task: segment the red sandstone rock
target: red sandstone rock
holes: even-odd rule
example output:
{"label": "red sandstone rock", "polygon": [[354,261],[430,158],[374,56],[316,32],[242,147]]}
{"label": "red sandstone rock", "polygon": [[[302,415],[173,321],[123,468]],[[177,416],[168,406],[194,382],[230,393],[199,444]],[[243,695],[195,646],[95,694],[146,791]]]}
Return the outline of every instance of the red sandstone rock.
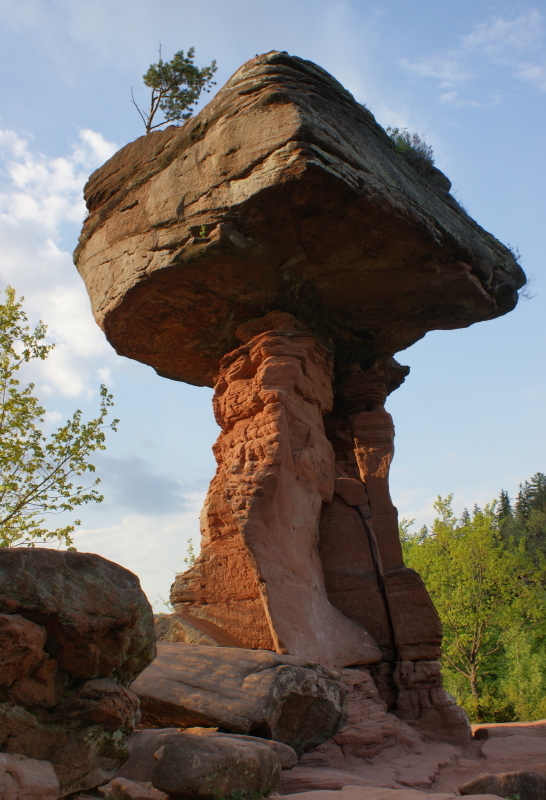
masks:
{"label": "red sandstone rock", "polygon": [[56,800],[59,796],[59,782],[52,765],[47,761],[32,759],[19,754],[15,755],[8,755],[0,752],[0,797],[4,800]]}
{"label": "red sandstone rock", "polygon": [[118,769],[117,776],[139,782],[146,782],[151,781],[158,759],[163,752],[162,748],[167,738],[180,734],[182,748],[188,735],[227,740],[242,740],[266,746],[273,750],[279,761],[283,770],[291,770],[297,762],[296,752],[288,745],[272,740],[236,734],[220,733],[213,729],[200,729],[193,728],[185,731],[175,728],[136,730],[127,741],[131,757]]}
{"label": "red sandstone rock", "polygon": [[107,781],[127,754],[124,741],[139,719],[138,699],[121,684],[130,682],[155,654],[151,609],[135,576],[123,568],[96,555],[33,548],[29,549],[0,549],[0,634],[3,662],[0,672],[0,750],[11,755],[22,754],[40,762],[50,762],[57,776],[59,794],[63,796],[79,790],[93,788]]}
{"label": "red sandstone rock", "polygon": [[[383,787],[346,785],[340,791],[320,790],[302,792],[295,794],[288,794],[284,796],[286,800],[454,800],[458,796],[451,792],[445,793],[425,792],[409,788],[401,788],[395,789]],[[498,795],[490,794],[473,794],[467,800],[503,800]]]}
{"label": "red sandstone rock", "polygon": [[278,783],[281,772],[280,760],[274,751],[258,738],[240,737],[198,736],[186,733],[179,733],[166,738],[152,778],[153,786],[168,794],[193,800],[198,797],[213,800],[219,796],[229,797],[235,792],[242,792],[251,796],[255,793],[261,795],[269,793]]}
{"label": "red sandstone rock", "polygon": [[[321,506],[332,498],[334,453],[325,435],[322,417],[332,406],[330,354],[309,333],[297,330],[260,333],[224,360],[213,403],[222,430],[215,449],[219,466],[204,509],[203,552],[192,569],[177,579],[170,597],[176,609],[191,604],[192,612],[215,622],[250,646],[258,646],[313,659],[335,668],[348,664],[377,662],[382,655],[366,630],[342,614],[328,601],[317,543]],[[235,541],[253,583],[233,580]],[[230,540],[230,559],[220,557],[224,550],[219,539]],[[253,588],[254,604],[248,612],[248,593]]]}
{"label": "red sandstone rock", "polygon": [[151,782],[137,782],[118,777],[103,786],[99,787],[98,792],[105,800],[168,800],[168,795],[154,788]]}
{"label": "red sandstone rock", "polygon": [[248,647],[273,649],[338,667],[374,663],[373,675],[389,709],[438,737],[454,724],[459,735],[468,738],[468,726],[442,688],[439,670],[430,666],[440,654],[441,626],[421,578],[403,565],[396,517],[387,482],[395,429],[383,403],[408,372],[391,358],[430,330],[462,327],[506,313],[514,307],[524,276],[509,250],[478,226],[449,194],[449,180],[422,159],[404,159],[370,114],[329,75],[312,63],[275,51],[247,62],[208,105],[181,129],[171,128],[130,143],[92,176],[85,191],[89,213],[75,258],[90,295],[95,317],[118,352],[153,366],[162,375],[200,385],[215,385],[215,412],[222,431],[214,449],[218,465],[203,512],[201,557],[173,586],[171,598],[178,612],[198,617]]}
{"label": "red sandstone rock", "polygon": [[117,352],[153,366],[161,374],[201,385],[212,385],[220,359],[236,346],[235,331],[240,323],[275,309],[289,312],[333,340],[338,357],[374,363],[378,356],[391,355],[418,340],[427,330],[460,327],[505,313],[513,307],[524,275],[508,249],[482,230],[435,180],[428,180],[395,151],[391,140],[369,112],[319,66],[284,53],[274,52],[253,59],[241,67],[203,110],[182,127],[154,133],[127,145],[91,176],[84,192],[89,212],[75,259],[89,291],[94,313]]}
{"label": "red sandstone rock", "polygon": [[25,677],[47,657],[43,649],[47,636],[45,629],[26,619],[19,614],[0,614],[0,650],[2,657],[0,664],[0,686],[11,687],[15,680]]}
{"label": "red sandstone rock", "polygon": [[158,642],[158,657],[130,687],[140,698],[143,723],[164,727],[216,726],[235,733],[258,735],[286,743],[299,753],[328,739],[344,724],[347,691],[336,676],[316,663],[267,651],[233,649]]}
{"label": "red sandstone rock", "polygon": [[7,548],[0,551],[0,613],[19,614],[45,628],[48,637],[46,651],[54,658],[65,673],[79,680],[113,676],[128,684],[152,659],[155,651],[151,640],[152,612],[144,597],[137,578],[127,570],[94,554],[36,548]]}
{"label": "red sandstone rock", "polygon": [[483,774],[465,784],[459,788],[460,795],[469,795],[484,794],[497,795],[504,798],[509,797],[518,797],[522,800],[543,800],[546,796],[546,776],[532,771],[521,770],[513,772],[496,774]]}
{"label": "red sandstone rock", "polygon": [[397,664],[394,674],[394,681],[398,689],[395,712],[399,717],[420,728],[436,734],[441,738],[447,738],[451,741],[465,743],[469,742],[470,727],[466,712],[456,704],[455,698],[443,689],[439,662],[421,660],[419,661],[402,661]]}
{"label": "red sandstone rock", "polygon": [[197,617],[188,613],[178,612],[178,613],[158,615],[154,620],[154,629],[157,639],[162,641],[225,647],[244,647],[243,642],[208,620]]}

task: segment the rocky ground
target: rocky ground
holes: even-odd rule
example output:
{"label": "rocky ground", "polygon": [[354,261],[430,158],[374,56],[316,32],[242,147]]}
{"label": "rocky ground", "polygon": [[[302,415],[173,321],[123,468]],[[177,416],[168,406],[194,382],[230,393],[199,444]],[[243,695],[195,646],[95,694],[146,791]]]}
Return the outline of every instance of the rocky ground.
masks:
{"label": "rocky ground", "polygon": [[[546,776],[546,719],[537,722],[497,724],[473,726],[473,741],[465,746],[458,746],[432,741],[423,743],[421,749],[401,743],[385,749],[372,758],[347,757],[343,767],[340,760],[336,767],[316,766],[316,755],[306,754],[294,769],[284,772],[278,793],[284,795],[298,794],[302,800],[306,797],[300,793],[314,792],[312,800],[336,800],[342,797],[339,790],[346,786],[381,787],[393,789],[410,788],[421,792],[414,797],[423,799],[430,793],[457,794],[460,787],[484,773],[493,774],[527,770]],[[379,798],[363,796],[360,800],[379,800]],[[397,800],[405,800],[405,796],[395,794]]]}

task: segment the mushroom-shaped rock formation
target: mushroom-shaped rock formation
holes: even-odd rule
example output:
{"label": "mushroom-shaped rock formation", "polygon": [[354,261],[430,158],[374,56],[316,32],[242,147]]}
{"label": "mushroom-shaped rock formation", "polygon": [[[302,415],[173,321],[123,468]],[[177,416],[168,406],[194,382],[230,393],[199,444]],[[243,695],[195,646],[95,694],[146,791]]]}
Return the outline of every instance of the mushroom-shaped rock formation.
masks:
{"label": "mushroom-shaped rock formation", "polygon": [[476,224],[450,195],[448,178],[426,161],[402,156],[370,113],[320,66],[274,51],[245,63],[200,113],[183,126],[149,134],[124,147],[91,176],[84,192],[89,210],[75,258],[90,295],[95,317],[117,352],[153,366],[161,376],[215,388],[214,409],[221,431],[215,450],[218,466],[203,512],[202,551],[193,568],[177,578],[171,594],[175,609],[213,623],[248,646],[315,659],[330,667],[370,663],[383,698],[405,718],[446,720],[448,701],[438,699],[441,626],[419,575],[404,566],[398,538],[397,515],[387,489],[394,430],[383,402],[409,372],[391,358],[431,330],[463,327],[510,312],[525,278],[510,251]]}

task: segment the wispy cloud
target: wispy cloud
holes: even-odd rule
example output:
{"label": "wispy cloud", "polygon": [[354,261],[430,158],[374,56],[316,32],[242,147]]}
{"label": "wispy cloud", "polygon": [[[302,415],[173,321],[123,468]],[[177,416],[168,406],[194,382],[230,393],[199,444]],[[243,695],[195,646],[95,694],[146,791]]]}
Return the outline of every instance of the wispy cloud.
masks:
{"label": "wispy cloud", "polygon": [[501,94],[496,94],[486,101],[480,101],[473,99],[465,98],[458,90],[454,90],[442,93],[439,97],[440,103],[451,105],[458,107],[491,108],[501,102],[502,98]]}
{"label": "wispy cloud", "polygon": [[143,514],[165,515],[181,511],[187,504],[187,496],[182,494],[183,488],[181,484],[170,476],[156,473],[148,460],[132,455],[127,457],[117,458],[102,456],[97,462],[102,477],[108,485],[108,498],[113,504],[127,508],[136,513]]}
{"label": "wispy cloud", "polygon": [[74,535],[74,542],[79,551],[97,553],[110,560],[115,561],[141,577],[142,586],[152,604],[159,610],[165,610],[162,600],[168,600],[170,587],[177,573],[184,571],[188,542],[191,538],[197,554],[199,550],[199,513],[204,500],[204,492],[195,492],[187,496],[187,508],[183,512],[160,516],[134,513],[122,517],[120,521],[108,526],[78,529]]}
{"label": "wispy cloud", "polygon": [[34,378],[44,393],[58,392],[73,396],[89,393],[112,356],[112,351],[93,320],[84,286],[73,265],[71,254],[64,243],[75,244],[85,209],[82,197],[82,190],[89,173],[115,152],[117,146],[105,140],[100,133],[83,129],[67,156],[47,157],[33,150],[29,141],[10,130],[0,130],[0,283],[13,285],[17,292],[26,296],[25,308],[34,322],[40,318],[48,325],[48,335],[57,345],[48,359],[36,366]]}
{"label": "wispy cloud", "polygon": [[428,57],[416,60],[402,59],[402,68],[417,75],[432,78],[440,82],[440,86],[449,90],[442,93],[440,99],[445,103],[486,107],[499,101],[498,95],[484,102],[476,100],[464,100],[452,87],[472,81],[485,66],[508,70],[512,76],[532,84],[538,89],[546,91],[546,46],[543,14],[536,8],[530,7],[516,16],[508,17],[497,16],[476,25],[472,31],[462,38],[457,46],[442,54],[434,53]]}

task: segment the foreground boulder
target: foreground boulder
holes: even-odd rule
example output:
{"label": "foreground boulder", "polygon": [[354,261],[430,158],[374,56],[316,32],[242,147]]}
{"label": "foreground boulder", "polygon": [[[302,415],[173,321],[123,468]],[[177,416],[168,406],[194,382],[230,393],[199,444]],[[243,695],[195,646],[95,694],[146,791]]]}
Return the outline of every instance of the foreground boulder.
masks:
{"label": "foreground boulder", "polygon": [[[242,740],[253,743],[267,746],[272,750],[279,760],[283,770],[290,770],[297,764],[297,756],[294,750],[287,745],[277,741],[242,735],[221,733],[213,729],[192,728],[187,731],[181,731],[175,727],[164,729],[146,729],[135,731],[129,738],[127,742],[130,755],[128,759],[118,770],[117,776],[141,783],[151,782],[158,757],[167,738],[174,736],[182,737],[181,742],[183,747],[189,736],[220,739],[229,744],[229,740]],[[195,738],[195,747],[200,746]]]}
{"label": "foreground boulder", "polygon": [[251,796],[255,793],[259,795],[268,794],[278,783],[281,772],[280,758],[267,744],[259,739],[250,737],[238,737],[199,736],[181,733],[166,738],[153,773],[152,782],[154,787],[171,795],[193,799],[197,797],[212,800],[220,796],[229,797],[235,792],[242,792]]}
{"label": "foreground boulder", "polygon": [[5,658],[0,669],[0,751],[51,762],[58,778],[60,796],[95,787],[108,780],[128,754],[125,742],[139,718],[138,699],[127,687],[155,655],[152,611],[135,575],[98,555],[35,548],[0,550],[0,641]]}
{"label": "foreground boulder", "polygon": [[327,740],[340,729],[346,718],[347,691],[337,676],[316,663],[264,651],[177,644],[158,642],[156,659],[130,687],[140,698],[143,723],[164,727],[186,727],[197,726],[216,727],[236,733],[254,734],[288,744],[300,753]]}
{"label": "foreground boulder", "polygon": [[0,752],[0,800],[56,800],[59,796],[59,782],[52,765],[47,761],[28,758],[22,755],[10,755]]}
{"label": "foreground boulder", "polygon": [[546,776],[536,772],[523,770],[519,771],[496,774],[482,774],[461,786],[459,790],[461,795],[483,794],[491,794],[498,795],[504,798],[509,797],[521,800],[544,800],[546,796]]}

